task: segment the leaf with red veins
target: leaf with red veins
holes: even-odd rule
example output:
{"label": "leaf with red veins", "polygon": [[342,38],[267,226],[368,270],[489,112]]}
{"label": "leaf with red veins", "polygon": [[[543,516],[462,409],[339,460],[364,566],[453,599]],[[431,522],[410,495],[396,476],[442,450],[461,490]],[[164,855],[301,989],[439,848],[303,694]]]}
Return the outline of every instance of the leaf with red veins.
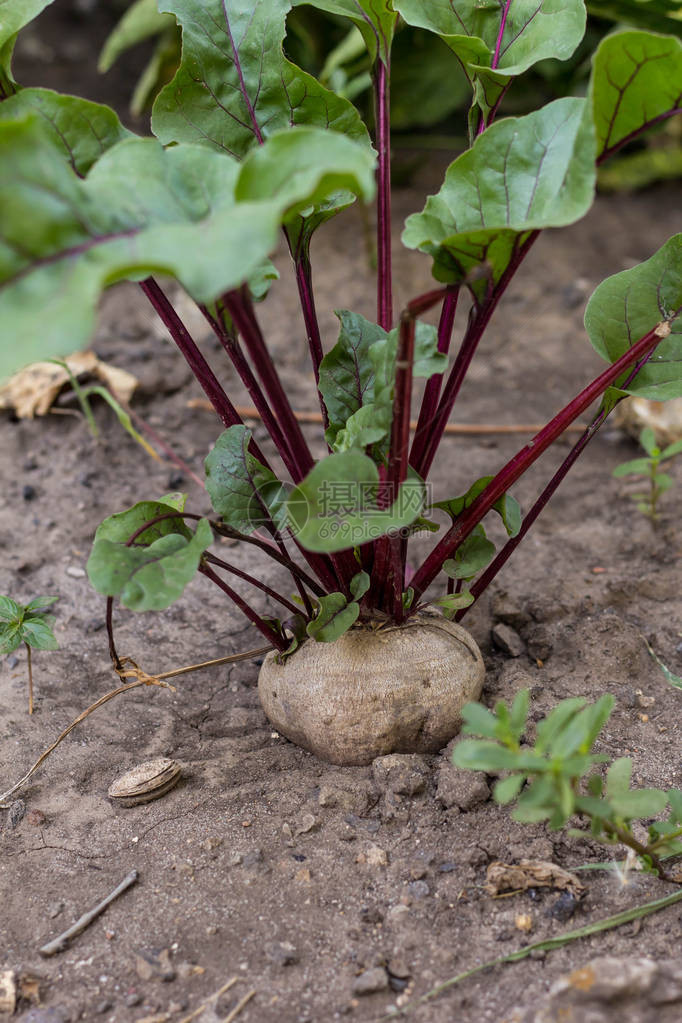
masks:
{"label": "leaf with red veins", "polygon": [[292,5],[290,0],[177,0],[160,0],[160,10],[175,14],[183,33],[182,61],[174,78],[159,94],[153,108],[152,129],[161,142],[199,142],[240,159],[254,146],[260,144],[275,131],[295,125],[305,125],[325,128],[367,141],[366,129],[352,104],[324,88],[314,79],[286,59],[282,50],[286,17]]}
{"label": "leaf with red veins", "polygon": [[601,161],[652,125],[682,111],[682,43],[678,38],[639,31],[624,31],[608,37],[601,43],[594,57],[590,89],[598,145],[597,154]]}

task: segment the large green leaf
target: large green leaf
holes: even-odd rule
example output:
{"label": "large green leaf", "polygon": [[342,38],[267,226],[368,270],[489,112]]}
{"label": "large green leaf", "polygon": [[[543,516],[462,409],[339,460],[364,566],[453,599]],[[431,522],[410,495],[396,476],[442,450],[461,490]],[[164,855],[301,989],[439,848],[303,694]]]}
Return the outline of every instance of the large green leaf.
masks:
{"label": "large green leaf", "polygon": [[602,41],[594,57],[590,88],[590,93],[597,137],[597,156],[606,155],[627,140],[673,111],[682,109],[682,42],[676,38],[637,31],[624,31],[608,37]]}
{"label": "large green leaf", "polygon": [[429,198],[423,211],[408,218],[403,236],[405,245],[430,253],[434,260],[433,272],[438,280],[451,283],[465,282],[480,299],[495,285],[518,249],[533,230],[572,223],[584,215],[592,204],[596,173],[594,163],[594,131],[586,100],[566,97],[524,117],[506,119],[492,125],[470,148],[449,166],[441,192]]}
{"label": "large green leaf", "polygon": [[308,636],[320,642],[333,642],[346,632],[356,622],[360,611],[359,604],[355,601],[348,602],[343,594],[339,592],[335,592],[320,598],[318,611],[316,615],[308,624],[306,629]]}
{"label": "large green leaf", "polygon": [[207,520],[201,519],[197,525],[196,531],[189,539],[177,532],[160,537],[147,546],[129,546],[107,539],[96,539],[87,567],[90,580],[95,589],[106,596],[118,597],[123,605],[134,611],[160,610],[167,607],[180,597],[185,587],[196,573],[202,554],[212,542],[212,530]]}
{"label": "large green leaf", "polygon": [[416,519],[423,507],[424,489],[422,481],[410,479],[403,484],[390,507],[386,509],[378,508],[379,473],[373,460],[358,451],[348,451],[340,454],[333,454],[321,460],[292,492],[287,505],[288,521],[297,539],[307,550],[333,552],[355,547],[376,539],[390,531],[407,527]]}
{"label": "large green leaf", "polygon": [[326,12],[347,17],[353,21],[361,33],[372,60],[381,59],[384,64],[389,66],[391,46],[397,20],[397,15],[394,10],[395,5],[389,0],[294,0],[294,5],[308,4]]}
{"label": "large green leaf", "polygon": [[[291,181],[279,196],[239,202],[234,198],[241,167],[235,162],[202,146],[180,145],[165,150],[153,139],[129,139],[117,144],[100,158],[83,181],[78,178],[37,116],[20,121],[0,123],[0,312],[5,344],[0,352],[0,378],[30,361],[66,353],[87,339],[93,326],[96,301],[102,289],[122,278],[138,279],[156,271],[175,276],[198,302],[209,302],[248,279],[277,244],[278,228],[289,209],[321,193],[329,168],[316,169],[307,162],[308,134],[292,130],[288,153]],[[358,148],[348,143],[331,177],[332,185],[344,171],[342,159],[350,157],[356,168]],[[368,174],[362,154],[357,190],[367,188]],[[347,166],[346,180],[351,181],[355,171]],[[295,149],[301,162],[297,171],[293,153]]]}
{"label": "large green leaf", "polygon": [[3,93],[8,94],[14,91],[14,83],[11,72],[11,61],[14,44],[17,33],[53,1],[51,0],[0,0],[0,99]]}
{"label": "large green leaf", "polygon": [[224,431],[205,460],[206,484],[212,505],[226,523],[243,533],[249,534],[273,519],[280,527],[284,527],[284,506],[287,496],[283,486],[271,470],[262,465],[248,450],[252,432],[242,425],[235,425]]}
{"label": "large green leaf", "polygon": [[291,0],[237,0],[228,4],[221,0],[160,0],[159,9],[175,14],[183,30],[182,63],[172,82],[161,91],[154,104],[152,122],[153,133],[163,142],[199,142],[241,159],[256,143],[278,130],[295,125],[311,125],[343,133],[358,139],[367,139],[366,130],[358,114],[350,103],[324,88],[312,77],[290,63],[282,53],[286,16],[291,7]]}
{"label": "large green leaf", "polygon": [[660,401],[682,396],[682,241],[682,234],[676,234],[646,262],[608,278],[598,286],[588,303],[585,314],[585,326],[592,344],[598,353],[609,362],[614,362],[638,340],[661,323],[662,339],[653,355],[639,371],[634,381],[625,388],[624,381],[630,371],[626,371],[616,385],[630,393]]}
{"label": "large green leaf", "polygon": [[99,58],[98,67],[99,72],[107,72],[123,52],[140,42],[154,35],[164,32],[169,28],[174,28],[175,20],[172,16],[159,12],[156,0],[135,0],[125,12],[106,40]]}
{"label": "large green leaf", "polygon": [[3,119],[12,120],[21,119],[33,113],[40,115],[47,135],[66,155],[74,171],[80,175],[85,175],[95,162],[116,143],[126,138],[134,138],[133,134],[121,124],[116,114],[111,108],[73,96],[59,94],[51,90],[38,88],[25,88],[4,102],[0,110]]}
{"label": "large green leaf", "polygon": [[537,62],[549,58],[564,60],[573,54],[584,34],[586,14],[583,0],[515,0],[509,6],[503,34],[500,40],[503,4],[494,0],[401,0],[394,0],[393,6],[408,23],[435,32],[455,52],[474,87],[476,99],[485,116],[495,104],[510,78],[520,75]]}
{"label": "large green leaf", "polygon": [[277,200],[290,218],[314,204],[322,204],[330,194],[337,196],[340,190],[351,190],[368,201],[373,197],[375,188],[374,172],[376,159],[373,151],[338,133],[333,133],[314,127],[303,127],[294,131],[281,131],[270,136],[266,145],[253,149],[243,161],[236,187],[235,194],[238,201]]}

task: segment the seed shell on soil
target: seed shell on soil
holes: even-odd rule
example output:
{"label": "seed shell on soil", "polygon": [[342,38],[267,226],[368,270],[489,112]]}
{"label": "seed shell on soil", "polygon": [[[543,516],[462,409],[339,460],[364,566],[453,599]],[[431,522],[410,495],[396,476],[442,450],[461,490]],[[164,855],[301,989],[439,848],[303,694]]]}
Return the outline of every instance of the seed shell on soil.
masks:
{"label": "seed shell on soil", "polygon": [[166,758],[159,758],[138,765],[121,776],[112,783],[107,794],[117,805],[128,807],[148,802],[160,797],[168,792],[178,781],[181,775],[181,767],[176,761]]}

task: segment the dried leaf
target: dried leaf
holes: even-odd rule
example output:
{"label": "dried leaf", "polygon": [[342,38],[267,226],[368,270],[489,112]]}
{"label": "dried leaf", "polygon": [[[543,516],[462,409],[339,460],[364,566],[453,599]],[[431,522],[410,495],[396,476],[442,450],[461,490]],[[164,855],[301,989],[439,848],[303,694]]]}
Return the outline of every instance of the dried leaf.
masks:
{"label": "dried leaf", "polygon": [[550,862],[524,859],[517,864],[507,864],[497,861],[490,864],[487,869],[485,890],[493,896],[510,891],[524,891],[530,888],[547,887],[569,891],[577,898],[582,898],[586,890],[577,876]]}
{"label": "dried leaf", "polygon": [[[19,419],[29,419],[47,414],[65,385],[69,384],[69,375],[64,368],[54,363],[45,361],[30,364],[10,377],[0,388],[0,409],[12,409]],[[129,402],[138,384],[137,378],[133,374],[100,361],[92,350],[71,354],[64,359],[72,374],[78,379],[87,376],[95,377],[111,390],[116,398],[125,404]]]}

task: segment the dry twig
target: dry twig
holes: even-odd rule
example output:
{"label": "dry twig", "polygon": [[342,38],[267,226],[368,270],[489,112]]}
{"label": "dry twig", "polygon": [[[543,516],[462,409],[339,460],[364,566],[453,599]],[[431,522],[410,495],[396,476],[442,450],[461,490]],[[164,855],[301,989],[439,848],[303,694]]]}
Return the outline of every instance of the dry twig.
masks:
{"label": "dry twig", "polygon": [[130,887],[137,882],[139,876],[137,870],[132,870],[111,893],[94,907],[83,915],[70,927],[56,938],[46,944],[39,949],[40,956],[48,957],[63,951],[71,939],[79,934],[89,926],[106,908],[116,898]]}

